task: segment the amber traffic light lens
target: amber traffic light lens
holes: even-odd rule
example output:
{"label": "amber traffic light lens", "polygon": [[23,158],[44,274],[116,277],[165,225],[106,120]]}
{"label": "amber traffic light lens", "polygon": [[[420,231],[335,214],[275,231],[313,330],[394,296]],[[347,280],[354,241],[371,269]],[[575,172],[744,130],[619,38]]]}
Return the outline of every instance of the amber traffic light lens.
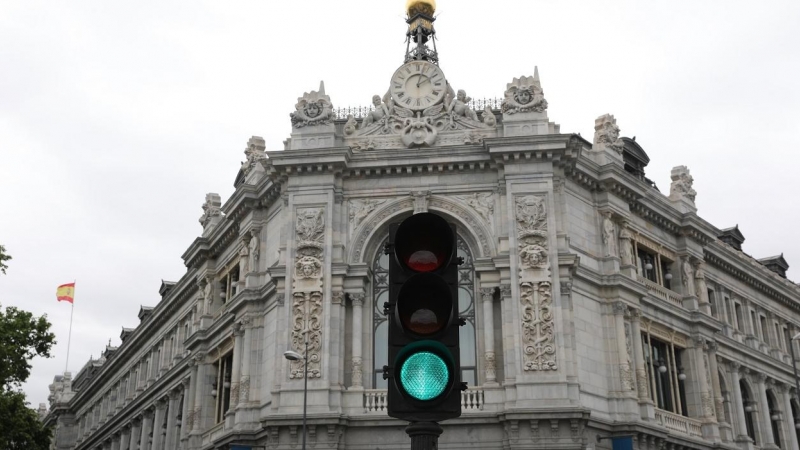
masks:
{"label": "amber traffic light lens", "polygon": [[421,336],[429,336],[437,333],[444,329],[449,322],[453,307],[453,299],[448,285],[435,275],[427,274],[419,274],[408,280],[399,293],[397,310],[400,321],[404,329]]}
{"label": "amber traffic light lens", "polygon": [[398,260],[403,266],[413,271],[422,273],[435,271],[450,263],[453,251],[454,238],[452,228],[442,217],[429,213],[421,213],[404,220],[398,229],[395,239],[395,247]]}

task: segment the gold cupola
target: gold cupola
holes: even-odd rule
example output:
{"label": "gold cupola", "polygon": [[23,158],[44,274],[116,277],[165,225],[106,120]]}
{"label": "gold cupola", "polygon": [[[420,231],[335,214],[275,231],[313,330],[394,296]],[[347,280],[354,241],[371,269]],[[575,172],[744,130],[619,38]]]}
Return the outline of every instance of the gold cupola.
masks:
{"label": "gold cupola", "polygon": [[433,23],[435,22],[436,0],[406,0],[406,5],[407,21],[408,25],[407,38],[408,43],[415,42],[416,48],[412,49],[410,45],[407,49],[406,63],[410,60],[427,60],[438,64],[438,58],[435,48],[435,41],[433,50],[426,47],[426,43],[430,40],[435,40],[435,31]]}

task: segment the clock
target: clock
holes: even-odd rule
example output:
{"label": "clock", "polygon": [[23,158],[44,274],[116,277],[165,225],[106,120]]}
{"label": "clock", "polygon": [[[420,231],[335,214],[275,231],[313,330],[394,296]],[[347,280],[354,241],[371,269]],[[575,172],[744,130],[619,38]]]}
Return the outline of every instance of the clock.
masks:
{"label": "clock", "polygon": [[446,79],[440,68],[436,65],[426,61],[413,61],[405,64],[398,69],[392,77],[390,91],[396,105],[412,110],[422,110],[437,104],[443,99],[447,91]]}

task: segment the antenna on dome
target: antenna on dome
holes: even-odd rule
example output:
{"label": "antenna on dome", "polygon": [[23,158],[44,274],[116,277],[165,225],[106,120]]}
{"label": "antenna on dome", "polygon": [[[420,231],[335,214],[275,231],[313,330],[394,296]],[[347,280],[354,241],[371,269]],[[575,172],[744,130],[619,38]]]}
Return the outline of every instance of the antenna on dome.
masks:
{"label": "antenna on dome", "polygon": [[[436,48],[436,43],[435,30],[433,24],[436,19],[434,16],[436,5],[435,0],[407,0],[406,6],[407,16],[406,22],[410,25],[407,32],[407,47],[405,63],[416,60],[424,60],[438,65],[438,54]],[[432,49],[427,46],[428,41],[432,41]],[[416,45],[412,47],[412,42]]]}

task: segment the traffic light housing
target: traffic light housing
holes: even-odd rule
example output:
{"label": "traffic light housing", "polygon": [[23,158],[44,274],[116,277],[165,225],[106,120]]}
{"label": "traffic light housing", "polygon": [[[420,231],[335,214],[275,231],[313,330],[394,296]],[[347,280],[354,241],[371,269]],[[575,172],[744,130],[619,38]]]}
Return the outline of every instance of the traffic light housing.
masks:
{"label": "traffic light housing", "polygon": [[458,264],[456,240],[456,227],[440,216],[430,213],[420,213],[392,225],[386,250],[389,255],[389,301],[384,305],[388,320],[388,366],[384,366],[384,378],[388,378],[388,416],[415,422],[436,422],[461,416],[461,383],[460,371],[459,328],[463,321],[458,317]]}

